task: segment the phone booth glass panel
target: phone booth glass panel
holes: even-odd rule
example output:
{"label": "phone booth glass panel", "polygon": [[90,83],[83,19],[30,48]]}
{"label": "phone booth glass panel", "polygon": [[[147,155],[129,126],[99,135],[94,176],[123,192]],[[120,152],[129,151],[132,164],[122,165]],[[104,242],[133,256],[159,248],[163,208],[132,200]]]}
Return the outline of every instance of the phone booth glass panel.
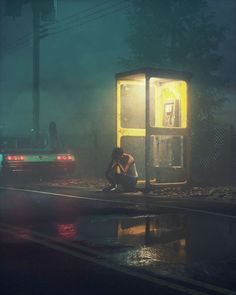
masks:
{"label": "phone booth glass panel", "polygon": [[154,78],[150,78],[150,123],[152,127],[167,128],[186,128],[187,124],[187,85],[185,81],[177,81],[168,79]]}

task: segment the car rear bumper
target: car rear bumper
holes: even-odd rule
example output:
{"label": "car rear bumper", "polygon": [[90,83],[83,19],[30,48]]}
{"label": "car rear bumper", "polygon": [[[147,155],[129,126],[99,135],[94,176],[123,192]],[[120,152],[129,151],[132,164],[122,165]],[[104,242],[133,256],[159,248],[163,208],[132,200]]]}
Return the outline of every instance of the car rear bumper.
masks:
{"label": "car rear bumper", "polygon": [[2,173],[5,174],[19,173],[32,174],[41,174],[45,175],[45,176],[54,174],[55,175],[65,174],[69,173],[73,173],[75,169],[75,162],[61,162],[56,162],[9,162],[4,164],[2,168]]}

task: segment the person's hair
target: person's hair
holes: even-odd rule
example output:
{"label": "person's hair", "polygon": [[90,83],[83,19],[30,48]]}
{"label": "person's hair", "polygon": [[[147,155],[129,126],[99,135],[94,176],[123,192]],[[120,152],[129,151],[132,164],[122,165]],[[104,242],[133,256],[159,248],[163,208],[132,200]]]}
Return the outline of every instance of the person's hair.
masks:
{"label": "person's hair", "polygon": [[112,152],[112,159],[117,159],[122,156],[124,152],[123,149],[124,148],[119,147],[115,147]]}

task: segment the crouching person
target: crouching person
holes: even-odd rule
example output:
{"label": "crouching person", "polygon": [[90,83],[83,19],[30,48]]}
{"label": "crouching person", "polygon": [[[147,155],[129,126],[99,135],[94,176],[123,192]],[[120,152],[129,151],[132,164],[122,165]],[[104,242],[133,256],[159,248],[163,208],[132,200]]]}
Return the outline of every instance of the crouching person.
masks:
{"label": "crouching person", "polygon": [[127,192],[135,191],[138,177],[138,174],[136,168],[135,162],[133,156],[127,153],[124,153],[123,148],[119,147],[117,147],[113,149],[112,153],[111,162],[110,162],[106,171],[105,175],[110,184],[111,185],[103,190],[104,192],[108,192],[119,191],[118,185],[122,187],[122,191]]}

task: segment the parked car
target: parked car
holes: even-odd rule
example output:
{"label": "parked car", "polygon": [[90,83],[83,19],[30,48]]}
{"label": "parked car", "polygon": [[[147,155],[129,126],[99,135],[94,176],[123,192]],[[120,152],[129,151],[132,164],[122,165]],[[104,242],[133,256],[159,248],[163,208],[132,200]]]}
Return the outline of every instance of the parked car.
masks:
{"label": "parked car", "polygon": [[52,149],[48,142],[46,137],[41,138],[36,143],[29,138],[17,137],[6,137],[0,139],[0,172],[5,175],[20,173],[39,174],[46,176],[57,175],[67,175],[73,172],[75,168],[76,163],[75,156],[71,153],[58,149]]}

